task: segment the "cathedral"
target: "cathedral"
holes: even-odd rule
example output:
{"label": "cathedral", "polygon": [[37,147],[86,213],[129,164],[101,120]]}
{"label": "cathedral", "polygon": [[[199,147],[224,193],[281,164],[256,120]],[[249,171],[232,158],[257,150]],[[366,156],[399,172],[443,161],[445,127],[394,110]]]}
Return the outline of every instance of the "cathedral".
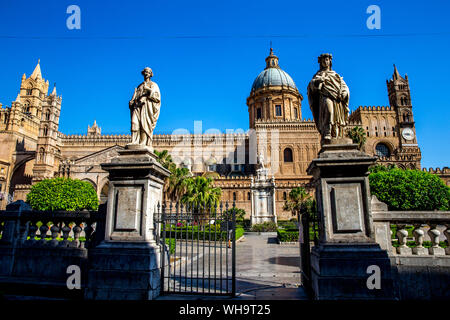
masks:
{"label": "cathedral", "polygon": [[[215,186],[222,188],[222,200],[235,201],[237,207],[244,209],[248,217],[254,215],[260,205],[257,199],[267,197],[264,210],[269,211],[278,219],[285,220],[292,218],[292,213],[282,209],[292,187],[303,186],[312,191],[311,178],[306,171],[309,164],[317,155],[320,149],[320,137],[314,122],[302,118],[303,96],[288,73],[281,69],[278,58],[271,49],[265,61],[265,67],[253,82],[246,103],[248,107],[249,129],[246,133],[153,135],[153,148],[159,151],[168,150],[177,165],[189,168],[193,174],[213,177]],[[9,108],[0,106],[0,210],[9,202],[25,198],[33,184],[43,179],[55,177],[69,177],[86,181],[94,186],[101,202],[107,201],[108,189],[107,172],[101,169],[100,164],[107,162],[131,141],[131,135],[104,135],[96,122],[88,127],[86,135],[66,135],[58,130],[62,99],[54,88],[49,94],[49,81],[44,79],[39,62],[29,77],[23,74],[18,95]],[[421,169],[421,152],[417,142],[408,77],[400,75],[395,65],[392,78],[386,81],[390,106],[358,106],[349,116],[349,128],[358,126],[363,128],[367,136],[364,152],[377,156],[380,164],[386,165],[393,164],[406,169]],[[429,169],[450,185],[450,169]],[[260,178],[258,168],[262,166],[267,170],[267,176]],[[262,187],[266,192],[261,193]]]}

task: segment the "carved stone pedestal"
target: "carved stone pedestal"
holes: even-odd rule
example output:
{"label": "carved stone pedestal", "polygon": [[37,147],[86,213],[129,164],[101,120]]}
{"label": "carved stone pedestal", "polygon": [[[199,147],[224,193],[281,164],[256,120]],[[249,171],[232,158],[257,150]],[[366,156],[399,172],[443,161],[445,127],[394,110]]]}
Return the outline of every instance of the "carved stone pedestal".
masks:
{"label": "carved stone pedestal", "polygon": [[266,222],[277,222],[276,212],[275,207],[275,184],[273,180],[268,177],[268,169],[264,168],[257,169],[257,175],[255,180],[252,179],[251,185],[252,199],[252,205],[251,224],[258,224]]}
{"label": "carved stone pedestal", "polygon": [[[376,243],[372,216],[368,175],[368,167],[375,163],[376,158],[359,151],[356,144],[331,144],[323,146],[317,159],[313,160],[308,170],[309,174],[313,175],[316,191],[317,204],[319,213],[319,245],[312,248],[311,257],[311,283],[316,299],[392,299],[394,294],[390,263],[387,252]],[[381,289],[370,289],[367,284],[367,280],[373,273],[370,268],[379,268],[380,272]]]}
{"label": "carved stone pedestal", "polygon": [[110,163],[102,164],[102,168],[109,172],[110,187],[108,197],[105,237],[104,241],[95,248],[90,250],[88,284],[85,295],[85,299],[115,300],[148,300],[158,297],[160,290],[160,258],[161,246],[156,241],[156,233],[154,221],[154,216],[158,203],[162,203],[162,197],[164,178],[171,174],[156,161],[156,156],[147,148],[128,146],[125,150],[119,151],[119,156],[113,159]]}

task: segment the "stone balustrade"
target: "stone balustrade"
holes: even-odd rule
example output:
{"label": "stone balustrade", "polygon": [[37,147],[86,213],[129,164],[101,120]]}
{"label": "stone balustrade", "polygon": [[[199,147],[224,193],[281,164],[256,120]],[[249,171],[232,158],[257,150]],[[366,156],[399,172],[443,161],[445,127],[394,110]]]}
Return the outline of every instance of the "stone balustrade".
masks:
{"label": "stone balustrade", "polygon": [[[393,255],[441,256],[450,255],[450,248],[448,245],[450,242],[450,211],[391,211],[384,210],[373,212],[373,217],[376,230],[376,241]],[[393,240],[391,226],[396,225],[396,231]],[[424,241],[430,241],[432,245],[425,247],[424,245]],[[447,243],[446,249],[441,246],[442,241]],[[392,242],[397,242],[397,245],[394,249]],[[410,241],[415,241],[412,245]]]}
{"label": "stone balustrade", "polygon": [[96,211],[66,212],[51,212],[31,210],[28,204],[22,201],[17,201],[8,205],[6,210],[0,212],[0,288],[7,288],[13,295],[16,289],[29,292],[37,291],[44,296],[54,296],[82,298],[86,282],[86,276],[81,277],[81,290],[69,290],[66,283],[68,275],[67,271],[69,266],[78,266],[82,275],[87,274],[89,253],[93,249],[104,239],[106,211],[104,204]]}
{"label": "stone balustrade", "polygon": [[[104,223],[104,214],[97,211],[82,211],[78,212],[56,211],[52,212],[31,210],[18,211],[10,210],[0,211],[0,233],[2,236],[0,243],[10,243],[14,242],[18,245],[25,247],[57,247],[88,248],[94,240],[98,222]],[[11,231],[17,227],[17,231],[14,236]]]}

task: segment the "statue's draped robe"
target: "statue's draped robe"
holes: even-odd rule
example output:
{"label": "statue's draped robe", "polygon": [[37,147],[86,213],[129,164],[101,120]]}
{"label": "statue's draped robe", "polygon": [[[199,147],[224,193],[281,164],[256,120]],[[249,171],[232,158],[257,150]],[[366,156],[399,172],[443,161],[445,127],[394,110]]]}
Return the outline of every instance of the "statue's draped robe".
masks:
{"label": "statue's draped robe", "polygon": [[158,85],[154,82],[150,81],[148,82],[144,82],[135,89],[134,94],[130,102],[132,126],[132,144],[138,144],[151,146],[152,140],[152,134],[159,116],[161,103],[160,96],[160,91]]}
{"label": "statue's draped robe", "polygon": [[[339,128],[341,133],[343,129],[347,124],[349,109],[349,98],[350,94],[347,86],[342,77],[332,70],[319,70],[314,76],[308,85],[307,92],[309,104],[317,127],[322,137],[327,134],[332,135],[332,132]],[[330,118],[325,99],[329,98],[332,102],[333,110],[333,116]],[[320,85],[316,86],[316,80],[320,79],[324,80]]]}

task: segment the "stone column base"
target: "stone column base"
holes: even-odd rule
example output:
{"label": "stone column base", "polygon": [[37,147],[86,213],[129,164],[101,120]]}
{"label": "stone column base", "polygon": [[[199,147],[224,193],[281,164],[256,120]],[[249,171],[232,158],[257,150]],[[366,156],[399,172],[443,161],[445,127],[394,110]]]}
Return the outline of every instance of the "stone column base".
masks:
{"label": "stone column base", "polygon": [[152,246],[147,243],[119,243],[115,242],[111,244],[104,243],[89,251],[89,266],[88,283],[85,293],[85,299],[104,300],[152,300],[159,296],[161,279],[160,256],[161,249],[160,246]]}
{"label": "stone column base", "polygon": [[[395,292],[390,260],[385,250],[381,249],[378,244],[325,244],[317,247],[313,247],[311,253],[311,270],[312,286],[317,300],[339,300],[343,299],[360,300],[390,300],[395,299]],[[381,289],[369,289],[367,285],[367,281],[374,271],[367,273],[367,268],[372,265],[380,267]]]}

